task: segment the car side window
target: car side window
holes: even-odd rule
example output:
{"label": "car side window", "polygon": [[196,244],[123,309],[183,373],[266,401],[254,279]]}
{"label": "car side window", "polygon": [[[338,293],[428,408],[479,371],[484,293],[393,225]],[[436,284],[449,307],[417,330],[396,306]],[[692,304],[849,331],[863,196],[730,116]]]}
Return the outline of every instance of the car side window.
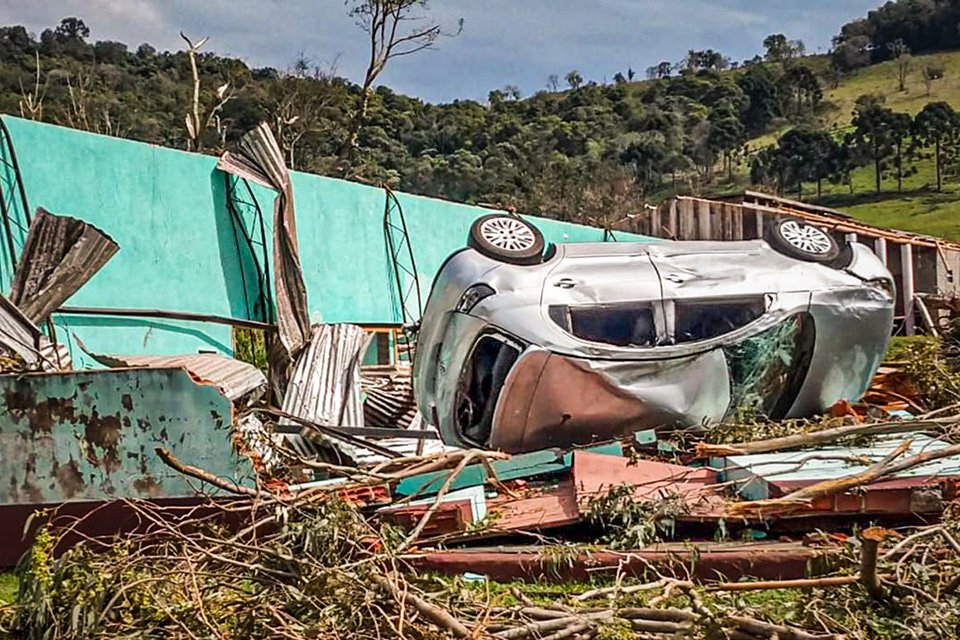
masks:
{"label": "car side window", "polygon": [[674,325],[674,342],[678,344],[713,339],[742,328],[761,317],[766,309],[765,299],[761,296],[736,300],[702,301],[687,301],[679,300],[674,303],[675,316]]}
{"label": "car side window", "polygon": [[643,303],[611,305],[559,306],[550,307],[549,314],[552,320],[567,332],[583,340],[623,347],[651,347],[657,344],[657,333],[652,305]]}

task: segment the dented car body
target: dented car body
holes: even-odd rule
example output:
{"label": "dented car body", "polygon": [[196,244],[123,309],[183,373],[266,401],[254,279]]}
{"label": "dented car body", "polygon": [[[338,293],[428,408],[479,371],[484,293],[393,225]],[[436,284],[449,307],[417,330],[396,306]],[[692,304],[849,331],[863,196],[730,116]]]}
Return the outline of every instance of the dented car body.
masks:
{"label": "dented car body", "polygon": [[884,265],[864,245],[849,244],[840,264],[830,266],[785,255],[764,241],[564,244],[550,247],[538,264],[510,264],[470,247],[451,255],[437,277],[421,324],[413,375],[420,411],[449,444],[520,452],[612,438],[643,428],[689,428],[716,424],[735,412],[753,412],[777,419],[807,416],[824,411],[841,399],[856,400],[864,393],[884,354],[894,314],[893,280]]}

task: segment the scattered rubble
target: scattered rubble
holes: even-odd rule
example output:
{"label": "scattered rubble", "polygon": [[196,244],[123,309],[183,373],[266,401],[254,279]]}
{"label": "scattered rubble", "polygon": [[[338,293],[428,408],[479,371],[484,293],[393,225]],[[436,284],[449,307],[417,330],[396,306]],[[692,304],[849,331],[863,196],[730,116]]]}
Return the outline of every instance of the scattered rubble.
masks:
{"label": "scattered rubble", "polygon": [[[840,400],[820,417],[775,421],[762,417],[762,380],[783,383],[798,364],[771,348],[741,386],[760,389],[734,406],[727,380],[714,425],[649,425],[628,415],[607,416],[617,432],[557,446],[511,447],[517,454],[451,445],[417,409],[410,363],[365,364],[372,334],[356,324],[310,324],[297,246],[290,176],[268,127],[260,126],[218,167],[275,190],[274,274],[278,323],[264,328],[269,371],[214,353],[162,355],[88,353],[105,371],[72,371],[64,348],[38,327],[118,251],[116,243],[90,225],[37,210],[9,299],[0,296],[0,368],[6,410],[22,433],[1,433],[2,443],[29,462],[12,475],[11,489],[29,516],[17,523],[31,549],[20,560],[18,602],[0,606],[0,631],[27,638],[483,638],[524,639],[703,638],[809,640],[956,636],[960,628],[960,397],[950,332],[940,328],[941,339],[917,343],[880,369],[863,401]],[[490,399],[482,373],[499,374],[517,346],[508,337],[490,346],[489,371],[477,370],[471,393]],[[800,343],[798,320],[785,335],[759,333],[766,348]],[[610,407],[577,398],[581,428]],[[747,357],[718,342],[716,371]],[[466,421],[481,430],[493,424],[492,405]],[[543,411],[585,389],[553,389]],[[71,430],[77,455],[50,434],[55,426]],[[444,402],[459,394],[453,376],[435,389]],[[446,344],[465,359],[470,342]],[[542,423],[539,434],[548,445],[555,437]],[[431,376],[451,375],[438,359]],[[741,330],[757,318],[736,318]],[[871,355],[885,338],[870,341]],[[795,304],[809,305],[807,292]]]}

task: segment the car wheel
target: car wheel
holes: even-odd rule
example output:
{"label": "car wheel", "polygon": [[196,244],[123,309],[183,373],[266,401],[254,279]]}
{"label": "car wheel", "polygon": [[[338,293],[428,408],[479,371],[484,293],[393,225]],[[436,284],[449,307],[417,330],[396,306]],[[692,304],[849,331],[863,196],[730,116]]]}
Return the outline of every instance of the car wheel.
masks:
{"label": "car wheel", "polygon": [[468,242],[468,246],[493,259],[516,265],[535,265],[543,261],[544,238],[537,228],[518,217],[509,215],[491,214],[479,218],[471,225]]}
{"label": "car wheel", "polygon": [[765,238],[772,248],[783,254],[800,260],[828,265],[832,265],[840,258],[841,250],[835,239],[828,233],[820,228],[795,218],[782,218],[767,227]]}

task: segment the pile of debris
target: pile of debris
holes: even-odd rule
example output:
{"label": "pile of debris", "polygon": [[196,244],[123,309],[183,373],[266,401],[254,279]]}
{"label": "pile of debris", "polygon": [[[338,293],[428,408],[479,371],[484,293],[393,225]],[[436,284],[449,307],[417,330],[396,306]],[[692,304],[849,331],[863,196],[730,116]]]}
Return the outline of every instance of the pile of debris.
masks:
{"label": "pile of debris", "polygon": [[136,501],[127,504],[143,526],[121,539],[91,539],[65,550],[62,540],[83,525],[83,519],[63,521],[44,529],[20,568],[19,603],[4,610],[4,627],[25,637],[316,637],[671,638],[860,638],[952,635],[960,624],[956,592],[960,584],[960,520],[952,504],[960,474],[960,445],[947,442],[960,417],[938,415],[870,423],[832,417],[790,436],[747,442],[663,441],[651,432],[571,451],[549,450],[513,456],[487,451],[465,450],[345,464],[300,459],[327,479],[299,486],[276,481],[249,488],[185,464],[163,449],[157,451],[167,464],[207,486],[235,495],[180,509]]}
{"label": "pile of debris", "polygon": [[[253,478],[224,475],[225,462],[204,468],[184,459],[146,425],[132,432],[85,430],[83,464],[106,466],[108,479],[131,460],[146,469],[148,455],[194,487],[190,502],[164,502],[144,476],[131,484],[151,500],[121,497],[124,526],[104,528],[100,507],[77,515],[54,509],[26,522],[35,542],[20,563],[18,602],[0,608],[0,631],[28,638],[144,637],[391,638],[709,638],[797,640],[955,636],[960,629],[960,512],[955,505],[960,481],[960,400],[951,371],[920,368],[913,359],[882,370],[864,404],[841,403],[819,421],[774,422],[742,419],[705,431],[638,431],[618,440],[518,454],[448,448],[415,409],[409,366],[361,366],[372,336],[356,325],[310,323],[297,246],[291,181],[273,135],[264,125],[244,138],[237,154],[225,154],[218,167],[275,191],[273,266],[277,323],[266,340],[267,371],[218,354],[148,355],[88,354],[110,370],[181,368],[197,383],[215,387],[222,412],[209,412],[228,429]],[[2,366],[16,372],[66,369],[66,356],[37,328],[118,250],[115,242],[87,224],[39,211],[33,222],[9,299],[0,297],[0,343],[8,354]],[[69,422],[84,410],[47,399],[41,410]],[[49,474],[84,481],[72,456],[72,467],[55,460]],[[38,415],[20,407],[20,423]],[[28,486],[38,486],[35,467]]]}

